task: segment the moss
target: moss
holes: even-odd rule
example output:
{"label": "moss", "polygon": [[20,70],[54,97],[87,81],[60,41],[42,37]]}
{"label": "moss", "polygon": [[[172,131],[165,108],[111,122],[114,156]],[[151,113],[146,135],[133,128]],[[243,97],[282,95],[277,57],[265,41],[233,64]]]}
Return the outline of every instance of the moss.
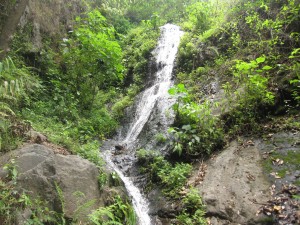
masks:
{"label": "moss", "polygon": [[272,161],[268,159],[264,161],[263,160],[262,167],[263,165],[263,170],[267,173],[271,173],[273,169],[272,166]]}
{"label": "moss", "polygon": [[282,158],[284,161],[285,162],[296,167],[296,169],[300,169],[300,151],[293,151],[291,150],[287,152],[287,155],[282,157]]}
{"label": "moss", "polygon": [[[270,155],[262,164],[263,168],[266,173],[270,173],[274,171],[277,172],[278,176],[282,178],[286,176],[288,171],[292,171],[299,170],[300,168],[300,151],[289,150],[285,152],[276,152]],[[279,166],[277,166],[273,165],[273,161],[275,160],[278,159],[283,160],[283,164]]]}
{"label": "moss", "polygon": [[266,225],[273,225],[275,222],[273,218],[271,217],[264,217],[266,218],[261,218],[263,219],[259,220],[259,224]]}
{"label": "moss", "polygon": [[283,177],[282,178],[286,176],[286,174],[288,171],[288,169],[286,168],[282,169],[281,169],[277,171],[279,177]]}
{"label": "moss", "polygon": [[298,179],[294,182],[293,183],[294,185],[299,186],[300,186],[300,179]]}

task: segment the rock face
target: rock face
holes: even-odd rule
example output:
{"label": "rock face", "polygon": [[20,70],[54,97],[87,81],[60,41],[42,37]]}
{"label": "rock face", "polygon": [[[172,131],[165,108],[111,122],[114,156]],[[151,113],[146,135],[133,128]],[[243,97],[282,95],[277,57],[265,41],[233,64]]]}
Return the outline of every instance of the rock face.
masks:
{"label": "rock face", "polygon": [[[18,26],[21,30],[27,25],[32,26],[31,39],[27,41],[32,44],[31,52],[36,52],[41,49],[42,45],[43,34],[47,34],[48,37],[52,37],[56,39],[61,38],[66,35],[67,31],[72,30],[72,26],[74,22],[75,17],[79,15],[86,10],[87,6],[86,4],[79,0],[74,0],[70,1],[60,0],[43,1],[37,0],[17,0],[15,5],[7,8],[7,16],[0,21],[0,38],[0,49],[5,51],[4,53],[0,53],[0,59],[3,57],[5,52],[9,51],[9,44]],[[4,0],[5,5],[8,5],[10,1]]]}
{"label": "rock face", "polygon": [[[54,154],[52,150],[42,145],[34,144],[25,147],[19,150],[16,150],[5,155],[0,158],[1,169],[10,159],[15,158],[17,169],[19,173],[17,181],[17,185],[21,188],[29,191],[32,196],[39,196],[44,200],[48,201],[50,209],[60,212],[62,212],[61,203],[61,198],[58,193],[61,189],[65,206],[64,210],[66,218],[77,218],[81,221],[85,221],[85,216],[92,211],[91,210],[103,205],[101,198],[101,193],[98,184],[98,180],[97,178],[99,174],[98,168],[90,162],[77,156],[73,155],[64,156],[58,154]],[[93,200],[94,204],[82,210],[78,210],[80,206]]]}
{"label": "rock face", "polygon": [[263,173],[261,165],[261,157],[255,143],[245,141],[246,145],[239,144],[235,141],[230,144],[228,148],[227,148],[214,158],[210,159],[207,166],[206,174],[202,183],[197,186],[207,207],[207,215],[211,217],[211,221],[213,225],[230,224],[260,224],[261,217],[255,215],[260,206],[258,203],[267,202],[270,198],[270,193],[269,189],[270,185]]}

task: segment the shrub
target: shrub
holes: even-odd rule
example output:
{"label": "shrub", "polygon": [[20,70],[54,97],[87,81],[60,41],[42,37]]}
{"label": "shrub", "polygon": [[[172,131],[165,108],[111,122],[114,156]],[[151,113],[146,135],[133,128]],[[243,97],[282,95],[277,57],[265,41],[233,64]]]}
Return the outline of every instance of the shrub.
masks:
{"label": "shrub", "polygon": [[165,143],[167,141],[167,137],[163,134],[161,133],[157,133],[155,136],[156,141],[159,143]]}
{"label": "shrub", "polygon": [[192,165],[185,163],[177,163],[173,165],[157,152],[155,151],[147,151],[142,149],[137,152],[139,161],[143,163],[143,167],[142,172],[147,173],[151,182],[156,182],[163,186],[163,193],[168,197],[175,198],[179,197],[179,193],[180,189],[184,186],[189,175],[192,169]]}
{"label": "shrub", "polygon": [[267,108],[273,105],[274,101],[274,94],[268,90],[268,74],[273,68],[265,63],[266,59],[266,56],[262,56],[248,62],[240,60],[236,60],[236,64],[233,68],[234,82],[234,86],[228,83],[224,84],[223,87],[227,95],[228,105],[230,105],[228,112],[223,115],[223,119],[225,122],[225,130],[230,131],[231,133],[251,131],[257,123],[261,117],[265,117]]}
{"label": "shrub", "polygon": [[16,113],[23,104],[28,100],[29,94],[41,87],[40,83],[34,76],[30,75],[29,69],[25,67],[17,67],[12,59],[9,57],[0,62],[0,151],[4,151],[16,148],[20,139],[22,139],[29,128],[29,124],[23,122],[18,119]]}
{"label": "shrub", "polygon": [[222,130],[219,126],[219,122],[218,118],[212,115],[211,110],[211,103],[207,101],[203,102],[202,104],[198,104],[192,101],[188,93],[183,84],[179,84],[175,87],[170,89],[169,93],[178,97],[177,103],[173,107],[176,113],[176,126],[169,129],[169,132],[172,136],[171,144],[174,153],[178,154],[179,156],[183,155],[188,157],[191,156],[195,156],[203,154],[209,154],[215,149],[223,143],[223,134]]}
{"label": "shrub", "polygon": [[156,157],[157,157],[161,154],[158,151],[142,149],[138,149],[140,150],[136,151],[136,154],[138,161],[140,164],[149,165],[149,163],[152,163]]}
{"label": "shrub", "polygon": [[192,165],[185,163],[176,163],[175,166],[171,166],[171,165],[166,163],[165,166],[160,169],[159,168],[158,174],[157,174],[160,179],[164,189],[164,194],[165,194],[169,197],[179,197],[179,192],[181,189],[185,184],[190,173],[192,169]]}
{"label": "shrub", "polygon": [[201,197],[196,189],[192,188],[183,199],[182,201],[183,205],[183,209],[181,214],[176,217],[177,220],[177,224],[190,224],[201,225],[205,225],[208,223],[207,222],[204,216],[205,214],[205,207],[202,201]]}

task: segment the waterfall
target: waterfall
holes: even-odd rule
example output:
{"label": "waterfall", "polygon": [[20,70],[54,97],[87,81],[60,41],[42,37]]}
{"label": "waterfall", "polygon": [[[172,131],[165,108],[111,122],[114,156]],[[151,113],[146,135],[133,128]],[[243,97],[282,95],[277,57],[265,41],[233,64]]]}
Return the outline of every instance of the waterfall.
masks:
{"label": "waterfall", "polygon": [[[153,85],[142,92],[137,100],[138,100],[134,114],[134,120],[130,123],[129,128],[120,142],[128,148],[132,147],[134,143],[139,142],[139,136],[148,120],[155,107],[159,107],[159,111],[161,115],[154,115],[156,116],[163,117],[166,109],[170,108],[172,104],[169,100],[168,90],[172,85],[172,74],[174,63],[181,37],[183,33],[177,25],[167,24],[160,28],[161,30],[161,36],[155,49],[152,53],[154,55],[158,69],[155,75]],[[139,189],[133,184],[133,177],[126,177],[123,173],[127,171],[121,171],[120,167],[124,169],[126,161],[130,163],[134,157],[132,151],[116,156],[113,161],[112,158],[111,151],[114,146],[109,142],[110,148],[103,148],[107,150],[102,153],[107,163],[120,177],[123,181],[127,190],[128,194],[132,199],[133,206],[138,217],[139,225],[151,225],[151,220],[148,214],[148,203],[145,197],[141,193]],[[120,160],[116,160],[117,157]]]}
{"label": "waterfall", "polygon": [[164,98],[168,98],[168,90],[172,84],[172,74],[174,63],[181,37],[183,33],[179,28],[179,27],[171,24],[167,24],[161,27],[161,36],[157,46],[153,53],[155,57],[156,61],[156,65],[158,65],[159,69],[155,76],[155,80],[154,84],[143,92],[137,107],[135,114],[135,119],[131,125],[123,142],[128,146],[135,141],[143,128],[149,117],[157,101],[160,101]]}

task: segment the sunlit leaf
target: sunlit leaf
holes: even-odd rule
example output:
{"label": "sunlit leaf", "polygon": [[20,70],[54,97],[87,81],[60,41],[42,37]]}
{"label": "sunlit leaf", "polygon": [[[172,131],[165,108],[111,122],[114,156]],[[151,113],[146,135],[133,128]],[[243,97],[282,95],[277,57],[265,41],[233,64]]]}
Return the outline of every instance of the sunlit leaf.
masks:
{"label": "sunlit leaf", "polygon": [[261,69],[266,70],[271,70],[273,68],[270,66],[265,66]]}
{"label": "sunlit leaf", "polygon": [[262,56],[263,57],[256,58],[256,62],[258,63],[262,63],[265,62],[266,58]]}

